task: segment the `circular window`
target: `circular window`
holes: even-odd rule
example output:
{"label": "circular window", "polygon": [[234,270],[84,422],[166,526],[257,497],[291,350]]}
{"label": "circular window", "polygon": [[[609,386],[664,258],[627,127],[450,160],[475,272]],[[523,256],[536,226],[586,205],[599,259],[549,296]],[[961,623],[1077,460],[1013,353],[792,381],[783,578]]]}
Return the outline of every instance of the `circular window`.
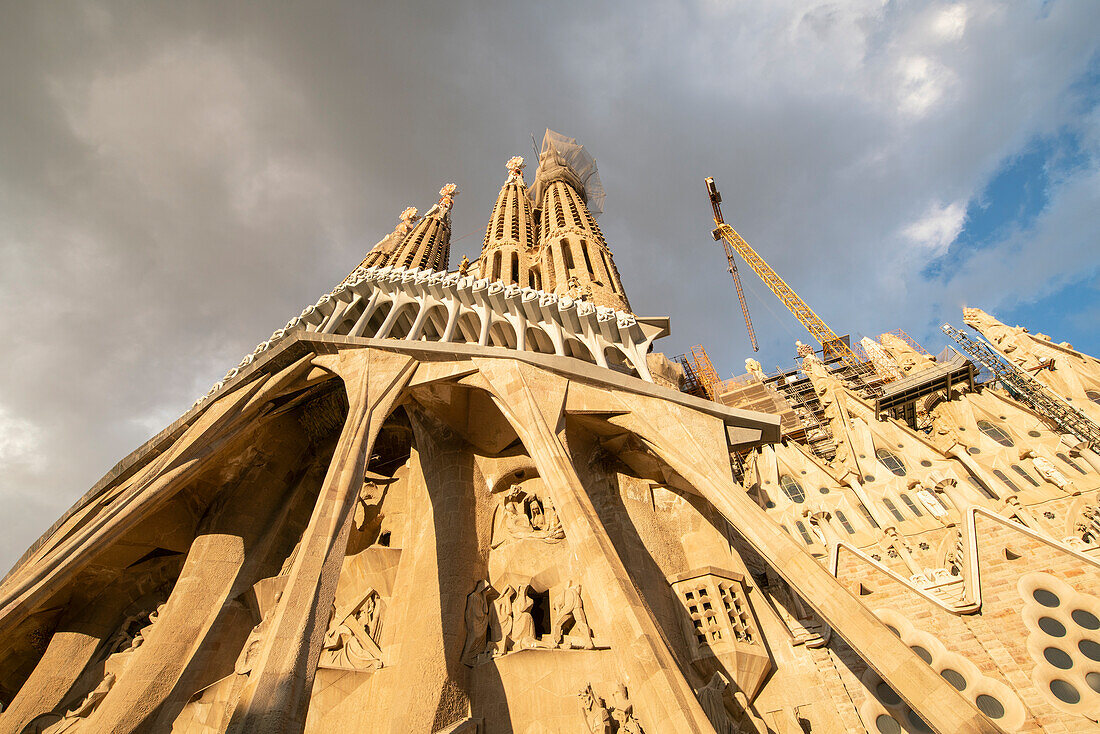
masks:
{"label": "circular window", "polygon": [[863,479],[867,482],[874,482],[876,478],[872,475],[866,475]]}
{"label": "circular window", "polygon": [[912,646],[911,649],[925,662],[929,664],[932,662],[932,657],[930,653],[924,648],[920,646]]}
{"label": "circular window", "polygon": [[1082,654],[1083,654],[1091,660],[1100,662],[1100,644],[1093,640],[1084,639],[1079,641],[1078,647]]}
{"label": "circular window", "polygon": [[803,475],[806,475],[807,473],[807,471],[802,469],[800,473]]}
{"label": "circular window", "polygon": [[1041,433],[1037,431],[1033,430],[1031,430],[1027,432],[1030,437],[1037,438],[1041,437]]}
{"label": "circular window", "polygon": [[1100,693],[1100,673],[1094,672],[1090,672],[1085,676],[1085,680],[1088,686],[1093,690]]}
{"label": "circular window", "polygon": [[1074,622],[1085,629],[1093,630],[1100,629],[1100,620],[1093,614],[1085,610],[1077,609],[1072,612],[1071,616]]}
{"label": "circular window", "polygon": [[959,691],[965,690],[967,686],[967,682],[964,676],[956,670],[950,669],[945,669],[939,673],[943,678]]}
{"label": "circular window", "polygon": [[1038,621],[1038,625],[1042,631],[1051,636],[1056,637],[1063,637],[1066,633],[1066,628],[1061,623],[1054,619],[1049,617],[1041,617]]}
{"label": "circular window", "polygon": [[1032,594],[1035,600],[1044,606],[1051,608],[1057,607],[1060,603],[1060,600],[1058,596],[1049,590],[1041,588],[1038,588],[1034,590]]}
{"label": "circular window", "polygon": [[769,500],[765,503],[766,508],[768,509],[772,509],[776,507],[775,503],[773,501]]}
{"label": "circular window", "polygon": [[875,721],[876,726],[881,734],[901,734],[902,730],[900,724],[893,718],[886,714],[880,714]]}
{"label": "circular window", "polygon": [[1049,687],[1052,693],[1060,700],[1069,704],[1076,704],[1080,702],[1080,694],[1074,686],[1065,680],[1055,679],[1050,682]]}
{"label": "circular window", "polygon": [[971,454],[976,455],[981,453],[981,450],[977,447],[970,447],[966,450]]}
{"label": "circular window", "polygon": [[933,731],[914,711],[909,710],[906,717],[913,730],[919,732],[927,732],[931,734]]}
{"label": "circular window", "polygon": [[924,467],[930,467],[932,466],[932,462],[926,459],[927,460],[921,460],[920,464]]}
{"label": "circular window", "polygon": [[1046,647],[1043,652],[1044,658],[1052,665],[1060,669],[1066,670],[1072,667],[1073,663],[1071,656],[1062,649],[1055,647]]}
{"label": "circular window", "polygon": [[880,700],[889,705],[895,705],[900,704],[901,700],[897,693],[885,682],[879,682],[876,687],[876,694]]}
{"label": "circular window", "polygon": [[976,704],[979,710],[991,719],[997,719],[1002,718],[1005,714],[1005,709],[1003,704],[997,699],[987,694],[982,694],[976,697]]}
{"label": "circular window", "polygon": [[826,487],[821,487],[819,490],[820,493],[824,495],[825,494],[829,494],[830,490]]}

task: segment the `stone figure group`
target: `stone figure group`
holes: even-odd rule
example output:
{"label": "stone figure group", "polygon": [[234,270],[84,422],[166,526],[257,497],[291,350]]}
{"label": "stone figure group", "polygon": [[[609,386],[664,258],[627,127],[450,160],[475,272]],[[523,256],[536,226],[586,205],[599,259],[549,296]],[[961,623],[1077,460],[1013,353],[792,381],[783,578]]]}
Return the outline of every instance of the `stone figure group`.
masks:
{"label": "stone figure group", "polygon": [[494,520],[492,548],[498,547],[507,540],[518,540],[532,538],[554,543],[564,539],[565,535],[562,525],[550,497],[541,497],[515,486],[505,495]]}
{"label": "stone figure group", "polygon": [[381,650],[376,642],[380,626],[381,603],[378,593],[370,588],[367,592],[351,609],[339,611],[333,606],[331,621],[323,643],[320,664],[330,667],[358,669],[382,668]]}
{"label": "stone figure group", "polygon": [[572,581],[562,589],[559,601],[554,606],[550,633],[539,639],[532,611],[534,605],[529,584],[523,584],[516,588],[509,584],[497,592],[487,581],[479,580],[467,598],[464,616],[466,627],[466,638],[462,654],[462,662],[471,667],[494,657],[521,650],[538,648],[594,649],[593,635],[584,611],[580,586]]}
{"label": "stone figure group", "polygon": [[633,705],[630,701],[626,687],[620,683],[616,688],[609,706],[605,699],[596,694],[590,683],[579,694],[587,728],[590,734],[645,734],[633,711]]}

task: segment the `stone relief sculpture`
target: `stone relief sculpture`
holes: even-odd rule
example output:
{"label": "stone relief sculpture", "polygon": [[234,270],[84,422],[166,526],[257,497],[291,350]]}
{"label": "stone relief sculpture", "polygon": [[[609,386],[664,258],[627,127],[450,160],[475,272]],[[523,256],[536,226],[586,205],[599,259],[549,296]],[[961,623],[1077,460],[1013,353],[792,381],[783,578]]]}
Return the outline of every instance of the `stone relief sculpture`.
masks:
{"label": "stone relief sculpture", "polygon": [[1021,451],[1020,459],[1030,458],[1036,470],[1044,480],[1056,486],[1061,490],[1072,493],[1076,493],[1071,484],[1062,472],[1058,470],[1052,462],[1044,457],[1039,455],[1033,450]]}
{"label": "stone relief sculpture", "polygon": [[349,610],[338,612],[334,606],[329,629],[323,642],[320,664],[329,667],[362,670],[382,667],[381,651],[376,641],[380,625],[381,604],[379,594],[370,588],[363,598]]}
{"label": "stone relief sculpture", "polygon": [[633,714],[633,706],[629,699],[626,686],[619,683],[612,698],[612,705],[608,706],[604,699],[596,694],[590,683],[579,694],[581,704],[588,730],[592,734],[644,734],[644,730]]}
{"label": "stone relief sculpture", "polygon": [[519,590],[512,608],[514,616],[512,628],[513,649],[531,649],[537,646],[535,626],[531,611],[533,603],[529,595],[529,585],[525,584]]}
{"label": "stone relief sculpture", "polygon": [[592,633],[587,621],[582,602],[580,585],[571,581],[564,591],[561,600],[556,606],[551,635],[551,641],[553,645],[565,648],[577,646],[582,649],[593,649]]}
{"label": "stone relief sculpture", "polygon": [[716,671],[706,685],[697,691],[698,698],[704,711],[715,730],[716,734],[736,734],[740,731],[733,722],[727,710],[725,701],[729,686],[728,682],[722,674]]}
{"label": "stone relief sculpture", "polygon": [[590,684],[580,692],[581,705],[583,709],[588,730],[592,734],[612,734],[610,713],[603,699],[596,696]]}
{"label": "stone relief sculpture", "polygon": [[531,538],[542,540],[549,543],[556,543],[565,538],[564,531],[553,504],[549,497],[542,497],[514,486],[504,497],[502,503],[498,508],[494,522],[492,548],[498,547],[506,541]]}
{"label": "stone relief sculpture", "polygon": [[633,717],[633,705],[630,703],[626,686],[620,683],[617,687],[613,699],[612,718],[618,723],[617,730],[620,734],[644,734],[638,721]]}
{"label": "stone relief sculpture", "polygon": [[490,607],[490,629],[491,637],[486,652],[497,655],[505,654],[509,650],[513,624],[513,599],[516,593],[512,586],[506,586],[500,593],[497,599]]}
{"label": "stone relief sculpture", "polygon": [[466,639],[461,659],[464,664],[471,667],[476,663],[478,657],[485,652],[489,630],[490,604],[488,597],[491,588],[487,582],[479,579],[474,589],[467,597],[465,612]]}

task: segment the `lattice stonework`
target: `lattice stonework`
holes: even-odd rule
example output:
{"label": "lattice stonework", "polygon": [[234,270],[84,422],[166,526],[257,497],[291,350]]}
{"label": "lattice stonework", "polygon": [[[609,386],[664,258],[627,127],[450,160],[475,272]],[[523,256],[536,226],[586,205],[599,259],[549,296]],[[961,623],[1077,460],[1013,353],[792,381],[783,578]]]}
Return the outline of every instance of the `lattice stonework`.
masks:
{"label": "lattice stonework", "polygon": [[742,579],[737,574],[710,570],[694,573],[688,578],[672,582],[672,586],[687,612],[690,628],[690,639],[696,657],[710,655],[719,647],[731,643],[756,644],[756,632],[745,595]]}

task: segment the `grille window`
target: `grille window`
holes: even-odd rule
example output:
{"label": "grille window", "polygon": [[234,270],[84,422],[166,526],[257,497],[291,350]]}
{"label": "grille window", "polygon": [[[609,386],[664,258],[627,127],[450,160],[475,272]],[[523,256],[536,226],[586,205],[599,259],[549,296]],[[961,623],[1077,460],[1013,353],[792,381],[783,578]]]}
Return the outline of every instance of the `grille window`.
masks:
{"label": "grille window", "polygon": [[905,519],[891,500],[887,498],[883,498],[883,504],[887,509],[898,521],[902,521]]}
{"label": "grille window", "polygon": [[782,475],[780,478],[780,484],[784,492],[791,501],[797,503],[803,503],[805,499],[805,494],[803,489],[799,482],[789,475]]}
{"label": "grille window", "polygon": [[1018,474],[1028,481],[1031,485],[1036,487],[1040,486],[1039,482],[1037,481],[1021,467],[1018,465],[1013,464],[1011,468]]}
{"label": "grille window", "polygon": [[1013,492],[1019,492],[1019,488],[1012,481],[1004,472],[996,468],[993,472],[995,476],[996,476],[1009,487],[1011,488]]}
{"label": "grille window", "polygon": [[855,532],[854,528],[843,512],[844,511],[838,510],[835,513],[838,520],[847,533],[854,534]]}
{"label": "grille window", "polygon": [[1085,474],[1086,472],[1079,465],[1074,462],[1064,453],[1058,452],[1056,455],[1058,458],[1081,474]]}
{"label": "grille window", "polygon": [[1010,436],[1000,428],[985,420],[980,420],[976,423],[981,432],[1001,445],[1008,447],[1012,447],[1014,443]]}
{"label": "grille window", "polygon": [[813,539],[807,530],[803,522],[800,521],[796,521],[795,525],[800,534],[804,541],[808,545],[813,545]]}
{"label": "grille window", "polygon": [[905,505],[915,517],[921,517],[923,513],[919,509],[912,499],[906,493],[901,493],[900,496]]}
{"label": "grille window", "polygon": [[906,468],[904,464],[898,456],[892,452],[886,449],[877,449],[876,456],[882,464],[886,466],[891,472],[898,476],[906,476]]}

